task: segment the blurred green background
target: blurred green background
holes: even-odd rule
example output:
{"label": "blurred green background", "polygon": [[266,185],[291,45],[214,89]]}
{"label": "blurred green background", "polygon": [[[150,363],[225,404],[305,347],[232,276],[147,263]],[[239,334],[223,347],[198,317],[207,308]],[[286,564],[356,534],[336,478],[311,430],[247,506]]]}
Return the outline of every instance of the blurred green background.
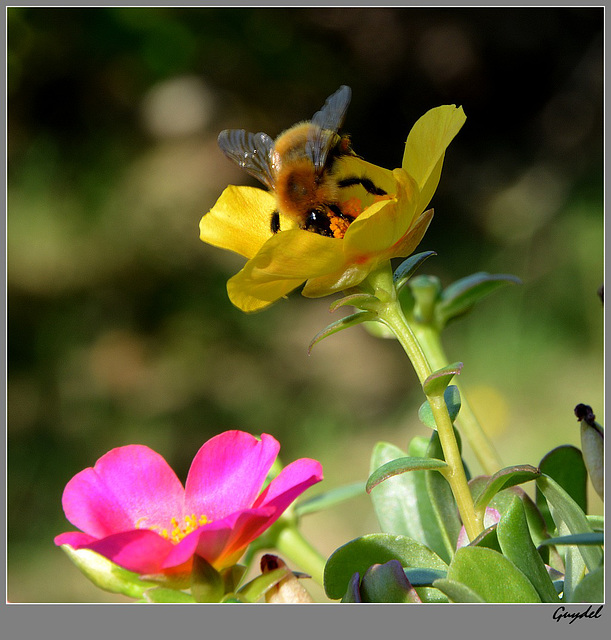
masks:
{"label": "blurred green background", "polygon": [[[416,377],[397,343],[375,339],[359,327],[325,340],[307,356],[308,341],[331,321],[329,299],[307,300],[296,293],[263,313],[247,316],[232,307],[224,285],[244,260],[199,242],[198,222],[227,184],[255,184],[216,149],[220,129],[234,127],[275,134],[312,115],[341,83],[351,85],[354,96],[344,125],[359,155],[388,169],[400,165],[404,141],[414,121],[432,106],[462,104],[468,121],[448,150],[442,180],[433,201],[437,215],[419,249],[439,252],[421,269],[448,283],[479,270],[518,275],[524,285],[503,289],[447,330],[444,340],[450,359],[466,363],[461,377],[476,411],[506,462],[536,464],[549,449],[565,443],[580,444],[573,407],[583,401],[603,420],[603,309],[597,291],[603,280],[603,9],[364,9],[10,8],[8,16],[8,599],[17,602],[122,601],[91,586],[53,544],[53,535],[72,528],[61,511],[61,492],[69,479],[112,447],[138,442],[160,451],[183,479],[194,454],[207,438],[231,427],[278,437],[284,462],[305,456],[321,459],[327,480],[308,494],[367,477],[371,448],[381,438],[405,447],[410,436],[427,433],[415,414],[422,399]],[[332,512],[306,517],[303,528],[325,555],[355,536],[378,530],[367,496]],[[471,452],[465,451],[474,473],[480,472]],[[601,512],[602,504],[593,497],[592,512]]]}

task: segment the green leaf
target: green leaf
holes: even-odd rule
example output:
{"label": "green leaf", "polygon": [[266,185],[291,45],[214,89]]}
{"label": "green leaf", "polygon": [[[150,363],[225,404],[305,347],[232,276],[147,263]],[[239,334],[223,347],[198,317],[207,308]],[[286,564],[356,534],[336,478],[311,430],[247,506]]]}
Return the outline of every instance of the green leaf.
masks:
{"label": "green leaf", "polygon": [[[518,497],[522,500],[525,508],[530,531],[533,542],[537,545],[543,540],[548,537],[546,526],[542,516],[538,509],[532,500],[524,491],[521,487],[516,485],[502,490],[495,494],[487,506],[496,509],[502,516],[512,503],[514,495]],[[477,503],[480,496],[490,481],[490,477],[486,476],[479,476],[469,482],[469,485],[475,505]]]}
{"label": "green leaf", "polygon": [[425,587],[416,587],[416,591],[418,595],[423,603],[446,604],[449,602],[448,598],[439,589],[432,587]]}
{"label": "green leaf", "polygon": [[285,566],[265,573],[258,576],[246,584],[238,591],[237,595],[243,600],[250,602],[255,602],[264,596],[267,591],[291,573],[290,569]]}
{"label": "green leaf", "polygon": [[315,345],[323,339],[340,331],[359,324],[363,322],[375,320],[377,317],[377,313],[370,311],[359,311],[333,322],[315,336],[310,343],[308,349],[308,353],[310,353]]}
{"label": "green leaf", "polygon": [[470,311],[476,303],[498,289],[509,284],[521,284],[520,279],[512,275],[500,274],[493,275],[483,272],[478,272],[454,282],[441,292],[440,299],[435,308],[435,317],[438,328],[442,329],[450,320],[455,319]]}
{"label": "green leaf", "polygon": [[[587,472],[581,451],[572,445],[563,445],[552,450],[543,457],[539,465],[540,471],[553,479],[565,490],[584,512],[587,512]],[[537,490],[536,503],[543,516],[550,531],[554,528],[548,506],[543,495]]]}
{"label": "green leaf", "polygon": [[572,595],[571,603],[600,603],[604,602],[604,565],[599,565],[595,570],[585,575],[583,579],[578,583]]}
{"label": "green leaf", "polygon": [[335,301],[330,306],[330,312],[333,312],[343,306],[353,306],[357,308],[363,308],[368,305],[374,305],[380,302],[378,298],[372,294],[362,293],[351,294]]}
{"label": "green leaf", "polygon": [[393,279],[397,293],[401,290],[421,264],[430,257],[437,254],[433,250],[412,255],[398,266],[393,275]]}
{"label": "green leaf", "polygon": [[195,603],[196,601],[192,595],[181,591],[163,587],[156,587],[145,591],[143,595],[145,601],[152,603]]}
{"label": "green leaf", "polygon": [[378,533],[369,534],[351,541],[336,550],[327,561],[324,572],[324,586],[328,597],[332,599],[339,599],[345,594],[350,580],[356,571],[362,576],[373,564],[382,564],[394,559],[399,561],[403,567],[426,568],[444,570],[448,569],[446,563],[437,555],[424,545],[412,539],[405,536]]}
{"label": "green leaf", "polygon": [[427,377],[423,384],[423,390],[426,396],[441,396],[445,391],[453,377],[460,374],[464,363],[458,362],[446,366],[437,370]]}
{"label": "green leaf", "polygon": [[[451,558],[454,548],[443,531],[436,512],[431,503],[426,481],[428,476],[433,475],[424,471],[413,471],[389,479],[373,489],[370,495],[381,530],[386,533],[405,535],[426,545],[448,563]],[[378,443],[372,452],[371,467],[372,471],[389,461],[406,456],[402,450],[390,443]],[[429,440],[422,437],[414,437],[410,443],[409,453],[411,457],[424,457]]]}
{"label": "green leaf", "polygon": [[348,586],[344,595],[341,600],[342,603],[362,603],[362,598],[360,592],[360,576],[358,572],[355,572],[349,581]]}
{"label": "green leaf", "polygon": [[469,546],[458,549],[450,565],[448,572],[448,579],[463,584],[483,600],[489,603],[514,603],[541,602],[539,596],[530,582],[522,572],[508,559],[501,554],[489,548],[474,546]]}
{"label": "green leaf", "polygon": [[366,571],[361,582],[360,591],[363,602],[376,603],[421,603],[420,598],[407,578],[399,561],[391,560],[383,564],[374,564]]}
{"label": "green leaf", "polygon": [[489,548],[501,553],[502,553],[498,540],[497,531],[496,531],[498,523],[487,528],[483,531],[473,540],[469,544],[469,546],[477,546]]}
{"label": "green leaf", "polygon": [[363,495],[365,486],[365,482],[357,482],[335,488],[302,501],[295,506],[294,513],[298,518],[308,514],[319,512],[325,510],[350,499]]}
{"label": "green leaf", "polygon": [[410,583],[414,586],[431,586],[435,580],[447,577],[447,570],[438,570],[417,568],[415,569],[404,569],[405,574]]}
{"label": "green leaf", "polygon": [[503,555],[514,563],[518,568],[531,582],[543,602],[558,602],[558,596],[544,564],[531,539],[525,511],[521,500],[515,497],[509,508],[502,517],[496,528],[497,536]]}
{"label": "green leaf", "polygon": [[588,515],[586,516],[591,526],[594,531],[599,531],[604,532],[604,516],[596,514],[597,515]]}
{"label": "green leaf", "polygon": [[[454,385],[449,385],[444,392],[444,399],[448,408],[450,419],[454,422],[460,410],[461,404],[459,389]],[[418,413],[418,417],[423,424],[428,427],[436,430],[437,426],[429,403],[427,399],[420,407]]]}
{"label": "green leaf", "polygon": [[458,603],[485,603],[485,600],[481,598],[478,594],[464,584],[456,581],[444,578],[435,581],[434,586],[447,596],[451,602]]}
{"label": "green leaf", "polygon": [[422,470],[422,471],[431,470],[439,470],[447,467],[447,463],[441,460],[431,458],[413,457],[400,457],[384,464],[373,472],[368,479],[366,486],[366,492],[370,493],[373,488],[389,478],[411,471]]}
{"label": "green leaf", "polygon": [[548,545],[552,545],[556,546],[563,545],[604,545],[604,534],[601,532],[595,532],[593,533],[586,533],[573,535],[561,536],[546,539],[541,542],[539,546]]}
{"label": "green leaf", "polygon": [[[559,531],[563,522],[571,534],[594,533],[582,509],[558,483],[547,475],[543,475],[536,480],[538,489],[542,492],[550,506],[551,515]],[[578,546],[579,551],[589,571],[593,571],[602,561],[602,550],[595,546]]]}
{"label": "green leaf", "polygon": [[483,510],[487,507],[494,496],[502,490],[537,478],[541,475],[539,470],[529,465],[514,465],[514,466],[503,468],[490,477],[486,484],[477,498],[474,504],[476,511]]}

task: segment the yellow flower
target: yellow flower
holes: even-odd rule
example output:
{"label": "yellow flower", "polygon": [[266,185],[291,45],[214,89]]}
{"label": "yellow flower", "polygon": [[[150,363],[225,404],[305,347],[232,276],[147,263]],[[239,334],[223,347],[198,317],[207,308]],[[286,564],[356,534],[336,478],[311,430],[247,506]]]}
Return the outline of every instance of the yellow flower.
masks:
{"label": "yellow flower", "polygon": [[433,209],[425,210],[438,186],[446,148],[467,119],[461,107],[446,105],[431,109],[417,121],[407,139],[401,168],[390,171],[368,163],[355,156],[338,156],[333,168],[339,176],[366,176],[389,195],[383,196],[363,195],[364,190],[358,185],[342,189],[342,210],[356,217],[341,237],[328,237],[298,228],[290,228],[290,221],[281,219],[281,231],[273,235],[270,226],[271,214],[277,209],[273,192],[245,186],[229,186],[200,223],[200,238],[204,242],[239,253],[248,259],[245,267],[228,281],[227,287],[230,300],[243,311],[250,312],[263,309],[304,283],[302,294],[307,297],[321,297],[359,285],[378,266],[394,257],[405,257],[413,252],[421,240],[433,216]]}

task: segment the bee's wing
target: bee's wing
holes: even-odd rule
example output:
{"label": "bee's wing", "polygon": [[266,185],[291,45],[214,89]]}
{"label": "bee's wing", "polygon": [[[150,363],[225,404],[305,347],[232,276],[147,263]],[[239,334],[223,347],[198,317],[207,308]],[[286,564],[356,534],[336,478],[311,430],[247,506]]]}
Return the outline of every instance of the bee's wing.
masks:
{"label": "bee's wing", "polygon": [[351,91],[350,87],[343,85],[327,99],[322,109],[315,114],[310,122],[315,125],[306,143],[306,152],[313,162],[317,171],[322,170],[325,164],[328,152],[333,142],[336,133],[342,124],[351,98]]}
{"label": "bee's wing", "polygon": [[240,129],[222,130],[218,137],[218,145],[225,154],[239,166],[264,184],[270,189],[274,189],[274,178],[271,165],[274,142],[267,134],[261,132],[254,134]]}

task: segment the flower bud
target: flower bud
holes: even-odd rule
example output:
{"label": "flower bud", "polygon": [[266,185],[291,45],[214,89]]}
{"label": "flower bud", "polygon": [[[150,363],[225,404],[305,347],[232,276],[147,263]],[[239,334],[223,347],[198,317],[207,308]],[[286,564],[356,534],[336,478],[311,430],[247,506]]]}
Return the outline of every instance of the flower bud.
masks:
{"label": "flower bud", "polygon": [[[291,572],[266,592],[264,600],[268,603],[310,603],[314,602],[311,596],[301,583],[296,575]],[[266,554],[261,559],[261,568],[262,574],[281,568],[286,567],[286,563],[280,557],[270,554]]]}
{"label": "flower bud", "polygon": [[581,424],[581,445],[585,463],[593,486],[595,490],[602,499],[604,499],[604,432],[602,427],[595,420],[595,416],[590,406],[583,404],[579,404],[575,409],[575,413]]}

